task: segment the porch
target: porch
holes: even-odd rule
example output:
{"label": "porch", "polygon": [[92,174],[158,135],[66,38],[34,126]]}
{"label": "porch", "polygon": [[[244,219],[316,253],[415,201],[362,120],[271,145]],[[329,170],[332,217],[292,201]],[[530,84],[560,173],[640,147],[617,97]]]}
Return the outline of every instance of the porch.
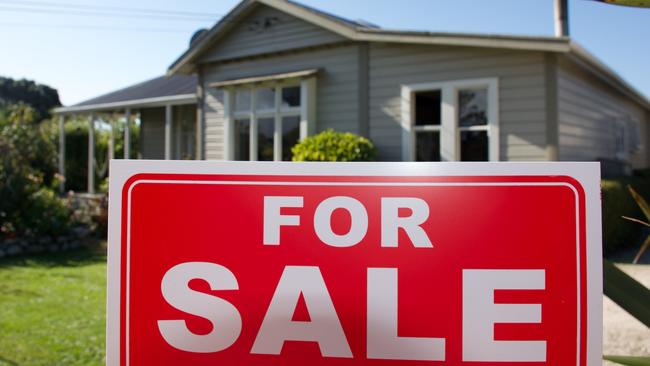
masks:
{"label": "porch", "polygon": [[[134,124],[140,124],[139,142],[140,150],[136,158],[147,159],[195,159],[201,156],[200,146],[197,142],[197,111],[196,90],[197,82],[195,76],[178,75],[170,77],[163,76],[71,106],[58,108],[53,111],[58,119],[59,135],[58,170],[62,176],[66,177],[66,134],[65,129],[67,120],[83,118],[88,122],[88,137],[86,193],[95,194],[97,162],[96,147],[96,136],[98,129],[108,132],[108,142],[107,161],[111,159],[133,157],[131,149],[131,130]],[[123,131],[124,146],[122,156],[116,156],[115,142],[117,130]],[[65,181],[60,184],[60,192],[66,192]]]}

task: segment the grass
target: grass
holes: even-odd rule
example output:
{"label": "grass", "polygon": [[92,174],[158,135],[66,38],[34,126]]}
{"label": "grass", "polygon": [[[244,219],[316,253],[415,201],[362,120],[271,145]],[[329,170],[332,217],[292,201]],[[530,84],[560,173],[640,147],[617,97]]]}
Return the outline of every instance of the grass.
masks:
{"label": "grass", "polygon": [[0,260],[0,365],[104,365],[105,329],[105,304],[106,258],[104,252],[87,249],[82,249],[68,252],[25,257],[18,257]]}

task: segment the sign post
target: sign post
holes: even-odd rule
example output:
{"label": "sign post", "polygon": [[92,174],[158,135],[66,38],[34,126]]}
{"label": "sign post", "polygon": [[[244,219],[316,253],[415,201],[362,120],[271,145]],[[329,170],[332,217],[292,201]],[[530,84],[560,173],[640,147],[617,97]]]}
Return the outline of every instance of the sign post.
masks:
{"label": "sign post", "polygon": [[123,161],[111,161],[109,220],[109,248],[107,330],[107,365],[253,365],[270,364],[385,365],[389,364],[422,365],[592,365],[600,363],[602,330],[602,294],[599,167],[596,163],[265,163]]}

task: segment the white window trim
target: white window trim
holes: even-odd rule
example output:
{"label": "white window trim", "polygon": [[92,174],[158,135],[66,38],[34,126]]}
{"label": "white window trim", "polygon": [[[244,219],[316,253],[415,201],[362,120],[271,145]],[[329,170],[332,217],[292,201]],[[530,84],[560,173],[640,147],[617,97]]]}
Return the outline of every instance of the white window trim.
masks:
{"label": "white window trim", "polygon": [[[460,161],[460,130],[487,130],[488,136],[488,161],[499,161],[500,146],[499,141],[499,123],[498,78],[481,78],[477,79],[451,80],[449,81],[401,85],[401,116],[402,138],[402,161],[416,161],[416,131],[440,131],[440,150],[441,161]],[[482,126],[459,128],[457,108],[458,104],[457,96],[460,89],[472,89],[474,88],[487,88],[488,96],[488,104],[487,108],[488,120],[487,128]],[[415,127],[415,93],[435,90],[441,90],[441,126],[433,126]]]}
{"label": "white window trim", "polygon": [[[298,81],[294,80],[289,80],[282,82],[278,82],[259,84],[239,85],[235,87],[223,87],[224,125],[224,160],[235,160],[235,147],[234,124],[236,119],[243,118],[250,119],[250,148],[249,153],[251,161],[257,161],[257,130],[259,118],[274,118],[274,161],[282,161],[282,118],[289,116],[300,116],[300,140],[314,133],[316,122],[316,77],[310,77]],[[299,107],[281,108],[281,88],[295,86],[300,86],[301,103]],[[257,89],[275,87],[275,109],[256,110]],[[247,89],[251,90],[251,108],[247,111],[235,111],[234,104],[236,90]]]}

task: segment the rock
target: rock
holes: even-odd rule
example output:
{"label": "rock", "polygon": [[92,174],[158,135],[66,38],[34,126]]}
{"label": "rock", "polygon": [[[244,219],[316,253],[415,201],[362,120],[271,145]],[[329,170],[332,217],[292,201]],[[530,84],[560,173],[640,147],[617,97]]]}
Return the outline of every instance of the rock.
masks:
{"label": "rock", "polygon": [[7,255],[10,256],[21,254],[23,251],[22,247],[18,245],[14,244],[14,245],[9,246],[6,250]]}
{"label": "rock", "polygon": [[0,258],[2,258],[6,256],[5,252],[3,251],[5,250],[0,249]]}
{"label": "rock", "polygon": [[34,245],[29,248],[32,253],[40,253],[44,251],[45,249],[45,247],[39,244],[40,245]]}
{"label": "rock", "polygon": [[77,238],[82,238],[86,237],[90,234],[90,230],[87,227],[83,226],[78,226],[73,229],[73,232]]}
{"label": "rock", "polygon": [[47,247],[47,248],[49,252],[57,252],[59,250],[59,246],[55,244],[52,244]]}
{"label": "rock", "polygon": [[38,244],[42,245],[46,245],[50,243],[53,240],[49,237],[42,237],[38,239]]}

